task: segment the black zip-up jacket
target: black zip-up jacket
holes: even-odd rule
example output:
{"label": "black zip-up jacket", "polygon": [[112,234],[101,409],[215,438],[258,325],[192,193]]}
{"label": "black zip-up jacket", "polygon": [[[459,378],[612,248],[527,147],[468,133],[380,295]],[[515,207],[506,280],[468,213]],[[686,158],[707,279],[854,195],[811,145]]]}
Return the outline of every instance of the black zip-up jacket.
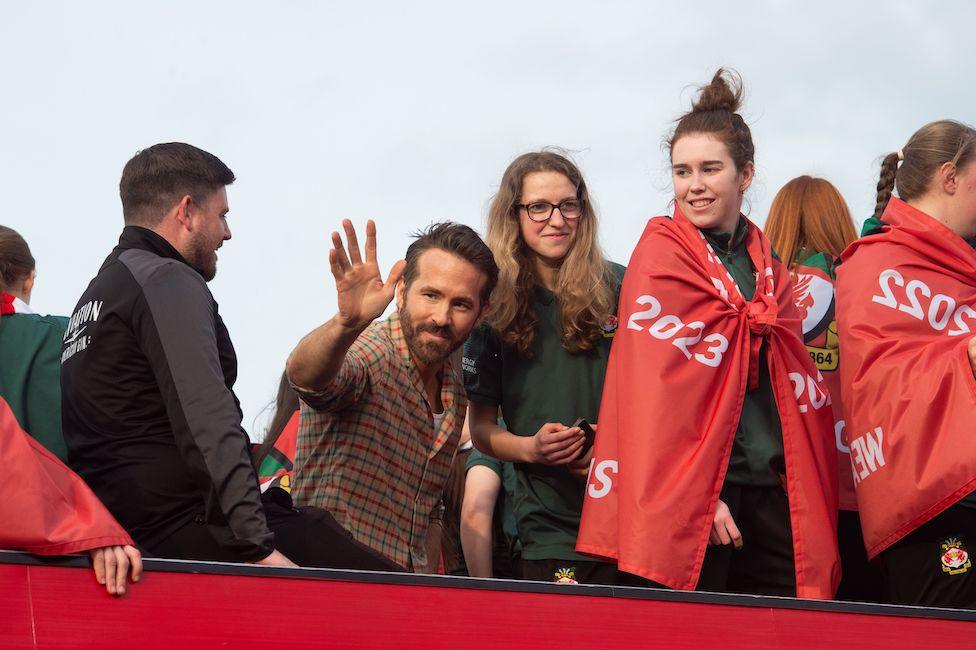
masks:
{"label": "black zip-up jacket", "polygon": [[227,551],[245,561],[261,560],[273,551],[273,536],[267,526],[238,401],[232,389],[237,373],[236,353],[206,282],[165,239],[148,229],[128,226],[81,298],[69,322],[61,354],[62,422],[71,467],[80,474],[139,545],[152,554],[153,546],[195,518],[202,517]]}

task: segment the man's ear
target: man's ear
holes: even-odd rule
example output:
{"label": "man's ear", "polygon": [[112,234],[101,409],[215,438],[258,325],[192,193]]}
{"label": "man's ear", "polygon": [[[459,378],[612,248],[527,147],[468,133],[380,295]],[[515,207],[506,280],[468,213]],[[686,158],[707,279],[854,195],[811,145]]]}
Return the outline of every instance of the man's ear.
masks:
{"label": "man's ear", "polygon": [[398,311],[402,310],[405,298],[405,291],[406,291],[404,279],[402,277],[398,281],[395,286],[395,292],[397,309]]}
{"label": "man's ear", "polygon": [[193,225],[191,212],[194,207],[193,201],[191,195],[184,195],[176,206],[175,211],[176,220],[186,231],[193,232]]}

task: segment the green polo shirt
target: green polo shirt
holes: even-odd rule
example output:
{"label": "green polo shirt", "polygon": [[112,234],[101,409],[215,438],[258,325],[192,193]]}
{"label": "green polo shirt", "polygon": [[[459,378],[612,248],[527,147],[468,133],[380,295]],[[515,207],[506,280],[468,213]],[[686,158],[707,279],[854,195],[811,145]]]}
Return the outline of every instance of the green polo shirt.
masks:
{"label": "green polo shirt", "polygon": [[60,358],[62,341],[69,320],[65,317],[17,313],[0,317],[0,395],[8,404],[22,428],[64,462],[68,458],[61,428]]}
{"label": "green polo shirt", "polygon": [[[534,359],[526,359],[500,341],[498,334],[485,325],[477,327],[466,342],[462,364],[469,401],[498,407],[512,434],[532,437],[548,421],[570,426],[580,417],[597,424],[605,372],[616,324],[616,314],[601,325],[601,335],[594,349],[588,353],[571,354],[562,347],[561,306],[553,293],[538,286],[535,290],[535,309],[538,320]],[[516,463],[515,513],[523,559],[592,560],[575,552],[585,484],[562,466]],[[611,263],[610,268],[617,295],[625,267]]]}
{"label": "green polo shirt", "polygon": [[[764,342],[760,349],[759,366],[759,384],[755,391],[746,391],[739,421],[736,431],[726,482],[731,484],[745,486],[780,486],[779,470],[785,472],[784,453],[781,424],[772,389],[767,359],[768,344]],[[733,234],[702,231],[721,261],[735,281],[740,292],[746,300],[752,300],[756,287],[755,269],[746,249],[745,238],[748,231],[748,223],[741,218]]]}

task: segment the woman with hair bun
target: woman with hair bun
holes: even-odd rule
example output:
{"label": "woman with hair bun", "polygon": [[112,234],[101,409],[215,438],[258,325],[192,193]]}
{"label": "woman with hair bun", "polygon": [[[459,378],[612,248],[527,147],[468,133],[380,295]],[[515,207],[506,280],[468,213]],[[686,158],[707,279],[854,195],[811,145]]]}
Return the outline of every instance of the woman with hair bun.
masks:
{"label": "woman with hair bun", "polygon": [[837,449],[839,488],[838,540],[842,569],[842,578],[836,597],[841,600],[877,601],[881,599],[880,577],[876,568],[867,562],[859,519],[840,391],[840,353],[835,315],[834,264],[841,253],[857,236],[848,206],[839,191],[827,180],[804,175],[790,180],[773,199],[764,229],[772,248],[788,266],[793,284],[793,299],[801,313],[804,341],[812,361],[825,378],[833,404],[835,442]]}
{"label": "woman with hair bun", "polygon": [[765,235],[741,213],[742,199],[754,176],[754,146],[749,128],[738,113],[742,95],[739,79],[720,69],[679,122],[668,143],[675,191],[673,218],[651,218],[633,254],[621,289],[620,326],[608,367],[601,417],[577,547],[581,552],[618,560],[618,568],[672,588],[831,599],[839,579],[836,539],[837,478],[829,395],[803,344],[800,314],[793,303],[789,272],[774,256]]}
{"label": "woman with hair bun", "polygon": [[[485,323],[472,332],[465,346],[463,363],[472,441],[481,452],[515,464],[516,482],[514,505],[522,556],[518,570],[522,578],[564,583],[610,584],[617,580],[616,566],[575,553],[584,481],[590,456],[585,434],[575,422],[581,417],[596,427],[607,360],[617,325],[615,314],[623,267],[606,259],[599,245],[597,214],[580,170],[567,157],[551,151],[522,154],[509,165],[489,209],[486,241],[499,265],[499,279]],[[498,426],[499,414],[508,428]]]}
{"label": "woman with hair bun", "polygon": [[971,423],[976,406],[976,256],[971,243],[976,234],[976,129],[956,121],[944,120],[922,126],[899,151],[888,154],[882,163],[875,214],[865,225],[861,238],[845,251],[837,268],[837,299],[840,346],[844,353],[841,381],[852,468],[868,557],[879,557],[888,597],[894,603],[976,608],[976,578],[970,553],[976,550],[976,442]]}

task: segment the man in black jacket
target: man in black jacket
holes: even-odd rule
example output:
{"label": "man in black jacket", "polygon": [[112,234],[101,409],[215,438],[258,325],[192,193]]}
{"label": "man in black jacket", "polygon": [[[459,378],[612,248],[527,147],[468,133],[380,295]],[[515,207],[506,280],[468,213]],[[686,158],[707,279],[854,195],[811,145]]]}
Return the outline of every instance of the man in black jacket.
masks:
{"label": "man in black jacket", "polygon": [[376,569],[395,568],[352,540],[326,511],[309,508],[294,510],[284,491],[263,501],[249,455],[249,440],[241,425],[242,414],[233,389],[237,371],[235,350],[206,283],[216,275],[217,251],[230,237],[226,186],[236,180],[232,171],[214,155],[187,144],[169,142],[143,150],[127,163],[119,184],[126,226],[118,243],[84,293],[70,319],[62,350],[62,421],[71,464],[148,554],[167,557],[294,566],[289,557],[302,564]]}

